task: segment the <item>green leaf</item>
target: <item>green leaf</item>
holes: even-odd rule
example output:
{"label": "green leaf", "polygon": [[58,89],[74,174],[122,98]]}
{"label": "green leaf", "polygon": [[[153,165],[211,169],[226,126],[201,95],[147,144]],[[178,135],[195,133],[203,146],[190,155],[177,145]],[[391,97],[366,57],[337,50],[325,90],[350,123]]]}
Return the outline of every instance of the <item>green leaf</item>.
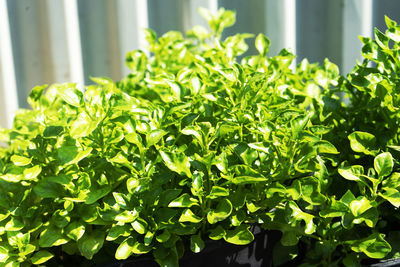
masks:
{"label": "green leaf", "polygon": [[353,193],[349,190],[347,190],[345,194],[344,194],[340,200],[343,204],[344,203],[348,208],[350,204],[353,200],[357,200],[356,199]]}
{"label": "green leaf", "polygon": [[[186,127],[193,124],[193,123],[199,116],[199,114],[194,113],[190,113],[186,115],[181,119],[181,129],[185,129],[185,127]],[[197,91],[200,90],[200,82],[197,76],[195,76],[191,81],[192,85],[195,89],[193,89]]]}
{"label": "green leaf", "polygon": [[133,254],[133,248],[136,242],[136,240],[132,237],[128,237],[121,243],[117,249],[115,254],[115,258],[118,260],[122,260],[126,259]]}
{"label": "green leaf", "polygon": [[267,178],[253,169],[245,165],[237,165],[233,167],[234,174],[235,172],[235,177],[233,177],[231,181],[235,184],[249,184],[263,182],[267,181]]}
{"label": "green leaf", "polygon": [[[302,211],[294,201],[290,201],[286,204],[286,208],[285,211],[289,218],[289,221],[305,221],[304,232],[307,234],[311,234],[315,232],[316,230],[316,226],[313,221],[314,217],[313,215]],[[295,244],[290,244],[293,245]]]}
{"label": "green leaf", "polygon": [[203,133],[201,131],[200,127],[196,126],[187,126],[182,130],[182,134],[186,135],[190,135],[194,136],[197,140],[203,148],[204,147],[206,146],[205,141]]}
{"label": "green leaf", "polygon": [[381,177],[389,176],[392,173],[393,169],[393,164],[394,166],[392,155],[388,152],[384,152],[375,157],[374,162],[374,167],[377,172],[378,176]]}
{"label": "green leaf", "polygon": [[27,101],[32,108],[37,110],[40,104],[40,99],[42,95],[44,90],[46,89],[48,85],[43,85],[41,86],[35,86],[31,91],[28,97]]}
{"label": "green leaf", "polygon": [[140,234],[142,235],[146,233],[148,225],[148,223],[144,220],[139,217],[132,223],[131,224],[134,230]]}
{"label": "green leaf", "polygon": [[328,205],[323,209],[320,212],[320,216],[323,217],[327,218],[340,217],[344,215],[345,215],[346,212],[348,212],[348,206],[342,202],[341,201],[337,201],[333,198],[331,201],[330,205]]}
{"label": "green leaf", "polygon": [[25,166],[31,163],[32,159],[33,158],[28,158],[23,156],[13,155],[11,157],[11,161],[17,166]]}
{"label": "green leaf", "polygon": [[189,208],[193,206],[198,206],[199,204],[197,199],[190,197],[190,195],[186,193],[184,193],[179,197],[171,201],[168,205],[168,207],[176,207],[185,208]]}
{"label": "green leaf", "polygon": [[89,234],[85,232],[85,235],[78,240],[77,245],[78,243],[78,248],[81,254],[86,258],[90,260],[102,247],[105,239],[105,233],[100,230],[96,230]]}
{"label": "green leaf", "polygon": [[7,231],[18,231],[25,227],[24,222],[19,219],[15,217],[11,217],[11,218],[7,223],[4,228]]}
{"label": "green leaf", "polygon": [[371,134],[366,132],[356,131],[349,135],[348,138],[350,141],[350,145],[353,151],[363,153],[367,155],[375,155],[377,151],[376,150],[376,140],[375,136]]}
{"label": "green leaf", "polygon": [[74,88],[72,84],[66,84],[58,87],[60,95],[64,101],[68,103],[68,104],[76,107],[80,107],[83,103],[83,93],[78,90],[79,89]]}
{"label": "green leaf", "polygon": [[89,204],[88,205],[92,204],[96,202],[100,199],[107,195],[111,191],[111,187],[106,185],[106,186],[101,187],[95,186],[91,186],[88,193],[85,198],[85,204]]}
{"label": "green leaf", "polygon": [[209,195],[208,198],[214,199],[215,198],[227,196],[229,196],[229,190],[226,188],[218,186],[213,186]]}
{"label": "green leaf", "polygon": [[40,173],[41,173],[42,169],[39,165],[36,165],[32,167],[24,170],[24,175],[25,179],[29,180],[37,178]]}
{"label": "green leaf", "polygon": [[179,219],[179,222],[185,222],[198,223],[202,221],[202,218],[196,215],[189,209],[185,209],[182,213]]}
{"label": "green leaf", "polygon": [[385,187],[394,188],[398,188],[400,185],[400,173],[396,172],[393,173],[387,178],[383,180],[382,185]]}
{"label": "green leaf", "polygon": [[239,245],[246,245],[250,243],[254,240],[254,235],[249,231],[249,227],[244,225],[237,227],[233,230],[229,230],[227,231],[225,236],[224,237],[225,241],[232,244]]}
{"label": "green leaf", "polygon": [[327,141],[322,140],[313,144],[313,148],[314,146],[316,148],[318,153],[335,154],[339,154],[339,153],[334,145]]}
{"label": "green leaf", "polygon": [[154,233],[149,231],[148,231],[145,236],[144,239],[144,244],[148,246],[149,245],[150,245],[154,237]]}
{"label": "green leaf", "polygon": [[106,237],[107,242],[108,241],[112,241],[116,239],[121,236],[129,236],[131,233],[131,229],[129,225],[125,224],[124,225],[114,224],[110,229]]}
{"label": "green leaf", "polygon": [[141,254],[145,254],[151,251],[153,247],[147,246],[144,244],[137,242],[136,242],[132,250],[133,252],[134,253],[139,255]]}
{"label": "green leaf", "polygon": [[188,177],[192,177],[192,174],[190,170],[190,163],[188,157],[186,156],[182,153],[172,153],[161,151],[160,152],[161,156],[166,166],[171,170],[178,173],[178,174],[185,175]]}
{"label": "green leaf", "polygon": [[385,187],[384,187],[381,189],[385,191],[379,193],[379,197],[380,196],[388,201],[394,206],[399,209],[400,205],[400,193],[397,189]]}
{"label": "green leaf", "polygon": [[207,215],[207,219],[210,224],[214,224],[220,221],[224,220],[229,217],[229,216],[232,212],[233,207],[232,206],[231,202],[227,199],[221,199],[223,200],[219,201],[216,208],[209,211]]}
{"label": "green leaf", "polygon": [[352,250],[356,252],[361,252],[365,253],[368,257],[378,259],[384,258],[391,250],[391,247],[389,243],[385,240],[384,239],[384,234],[376,233],[374,233],[369,236],[363,239],[358,240],[348,241],[346,243],[350,244]]}
{"label": "green leaf", "polygon": [[61,126],[47,126],[43,133],[43,135],[45,138],[56,137],[60,135],[63,131],[65,129]]}
{"label": "green leaf", "polygon": [[92,152],[92,148],[87,148],[84,150],[79,151],[77,147],[75,146],[64,146],[57,150],[58,157],[60,161],[61,165],[74,164],[87,157]]}
{"label": "green leaf", "polygon": [[171,237],[171,233],[167,230],[164,230],[162,233],[156,236],[156,240],[161,243],[167,242],[170,238]]}
{"label": "green leaf", "polygon": [[33,189],[36,195],[43,198],[53,198],[62,197],[64,192],[63,188],[60,184],[52,182],[49,182],[48,179],[41,179],[33,188]]}
{"label": "green leaf", "polygon": [[119,214],[115,216],[115,221],[122,223],[130,223],[132,222],[139,216],[137,211],[135,210],[125,210],[124,212],[120,213]]}
{"label": "green leaf", "polygon": [[54,257],[54,255],[48,251],[44,250],[41,250],[39,251],[33,255],[30,259],[32,263],[33,264],[38,265],[42,264],[46,262],[52,258]]}
{"label": "green leaf", "polygon": [[260,54],[260,55],[264,56],[268,53],[270,44],[270,40],[263,34],[262,33],[258,34],[255,40],[255,44],[256,48]]}
{"label": "green leaf", "polygon": [[63,245],[69,241],[63,234],[61,229],[58,228],[53,226],[49,226],[49,227],[42,231],[40,235],[39,244],[40,247],[50,247]]}
{"label": "green leaf", "polygon": [[21,248],[20,249],[19,256],[26,256],[31,254],[36,250],[36,246],[31,244],[25,244],[27,245],[23,244],[25,245]]}
{"label": "green leaf", "polygon": [[[352,223],[355,224],[360,224],[364,221],[366,225],[371,228],[374,228],[379,219],[379,214],[378,210],[374,207],[372,207],[357,217],[355,219],[354,217]],[[345,216],[347,215],[349,214],[345,214]]]}
{"label": "green leaf", "polygon": [[217,225],[217,227],[211,230],[209,236],[210,239],[214,240],[218,240],[222,238],[226,235],[226,231],[225,230],[221,225]]}
{"label": "green leaf", "polygon": [[121,193],[115,192],[112,193],[114,198],[116,202],[121,208],[126,209],[128,208],[127,200],[125,199],[127,199],[125,195]]}
{"label": "green leaf", "polygon": [[75,146],[64,146],[57,150],[58,157],[60,161],[61,165],[65,165],[74,160],[77,156],[79,152],[77,147]]}
{"label": "green leaf", "polygon": [[134,178],[131,178],[126,181],[126,183],[127,189],[129,193],[133,194],[138,188],[139,187],[139,183],[138,179]]}
{"label": "green leaf", "polygon": [[303,130],[309,121],[309,115],[300,115],[298,116],[292,120],[291,121],[290,123],[293,135],[296,136],[297,136],[299,132]]}
{"label": "green leaf", "polygon": [[93,121],[89,115],[85,112],[81,112],[75,120],[71,123],[70,132],[71,137],[75,139],[84,137],[88,136],[97,128],[98,124],[99,121]]}
{"label": "green leaf", "polygon": [[67,236],[73,240],[77,241],[78,240],[84,235],[85,231],[85,225],[83,222],[79,221],[76,221],[71,223],[65,228],[64,232]]}
{"label": "green leaf", "polygon": [[163,205],[167,206],[173,199],[177,198],[182,191],[182,189],[178,188],[174,189],[169,189],[162,191],[159,197],[159,202],[162,206]]}
{"label": "green leaf", "polygon": [[162,137],[169,133],[163,130],[157,129],[152,131],[146,136],[147,143],[147,147],[151,147],[152,145],[156,144],[160,141]]}
{"label": "green leaf", "polygon": [[360,176],[364,174],[364,168],[360,165],[352,165],[354,166],[339,167],[338,169],[338,173],[343,177],[348,180],[356,181],[360,181]]}
{"label": "green leaf", "polygon": [[376,28],[374,30],[375,35],[375,39],[377,43],[381,48],[385,49],[389,49],[389,43],[390,39],[383,33]]}
{"label": "green leaf", "polygon": [[205,246],[205,244],[200,235],[199,234],[197,235],[192,235],[190,239],[190,248],[192,252],[197,253],[201,252]]}
{"label": "green leaf", "polygon": [[351,201],[349,207],[352,213],[355,217],[359,216],[372,207],[371,202],[365,197],[360,197],[355,200]]}
{"label": "green leaf", "polygon": [[321,192],[321,187],[320,183],[318,179],[314,177],[305,177],[300,180],[301,188],[301,197],[307,202],[313,205],[319,205],[323,204],[326,200],[326,198]]}
{"label": "green leaf", "polygon": [[70,222],[71,218],[68,214],[69,213],[65,210],[57,209],[53,214],[50,221],[51,223],[60,228],[63,228]]}

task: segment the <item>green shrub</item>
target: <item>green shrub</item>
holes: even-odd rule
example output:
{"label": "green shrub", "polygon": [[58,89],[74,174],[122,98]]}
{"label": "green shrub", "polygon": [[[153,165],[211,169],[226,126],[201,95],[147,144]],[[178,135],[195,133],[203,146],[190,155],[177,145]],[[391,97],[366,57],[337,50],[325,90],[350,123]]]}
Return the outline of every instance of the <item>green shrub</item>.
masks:
{"label": "green shrub", "polygon": [[[254,40],[259,55],[242,57],[247,49],[246,39],[253,35],[239,34],[221,40],[222,30],[235,22],[235,13],[221,9],[214,15],[205,10],[200,11],[209,22],[211,31],[196,26],[183,37],[180,32],[169,32],[158,39],[152,30],[146,31],[151,57],[138,49],[127,54],[127,65],[133,70],[130,75],[116,83],[106,78],[92,78],[96,85],[89,85],[83,93],[73,84],[34,87],[28,99],[32,110],[19,110],[11,130],[0,130],[0,141],[6,142],[6,147],[0,147],[0,252],[1,266],[14,266],[36,264],[60,264],[64,254],[81,255],[95,263],[104,261],[103,255],[114,254],[116,259],[125,259],[133,255],[150,253],[161,266],[176,266],[188,243],[193,252],[202,251],[205,239],[220,240],[241,245],[250,243],[254,238],[248,227],[256,223],[267,229],[278,229],[284,234],[275,250],[274,259],[276,266],[298,255],[298,242],[307,247],[304,264],[343,264],[349,266],[365,258],[399,257],[399,232],[393,227],[398,221],[397,209],[400,205],[400,176],[398,172],[398,88],[400,27],[387,18],[388,31],[384,34],[376,30],[376,41],[362,37],[364,62],[357,65],[347,77],[340,76],[337,66],[327,60],[320,66],[303,60],[294,70],[290,69],[294,56],[284,48],[277,56],[267,57],[270,40],[260,33]],[[237,56],[242,56],[241,64],[237,62]]]}

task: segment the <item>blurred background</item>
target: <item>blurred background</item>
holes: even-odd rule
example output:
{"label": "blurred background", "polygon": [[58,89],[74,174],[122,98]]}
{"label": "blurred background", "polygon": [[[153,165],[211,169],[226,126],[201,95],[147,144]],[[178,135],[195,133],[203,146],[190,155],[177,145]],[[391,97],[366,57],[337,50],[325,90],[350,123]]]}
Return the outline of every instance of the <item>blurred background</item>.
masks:
{"label": "blurred background", "polygon": [[[76,82],[81,87],[90,83],[89,76],[106,76],[118,81],[129,72],[124,63],[125,53],[134,49],[146,49],[142,28],[152,28],[160,35],[170,30],[186,31],[195,25],[208,25],[197,12],[198,7],[204,7],[214,11],[221,7],[237,11],[237,23],[226,30],[225,35],[245,32],[266,34],[271,40],[270,56],[276,55],[282,48],[287,48],[297,55],[297,63],[306,57],[311,62],[322,62],[326,56],[339,66],[342,74],[346,74],[360,57],[361,43],[357,36],[373,36],[373,27],[385,31],[384,14],[388,15],[392,20],[400,21],[400,0],[394,0],[158,0],[0,0],[0,127],[10,127],[16,109],[28,107],[26,100],[30,90],[36,85],[69,82]],[[256,53],[251,39],[250,53]]]}

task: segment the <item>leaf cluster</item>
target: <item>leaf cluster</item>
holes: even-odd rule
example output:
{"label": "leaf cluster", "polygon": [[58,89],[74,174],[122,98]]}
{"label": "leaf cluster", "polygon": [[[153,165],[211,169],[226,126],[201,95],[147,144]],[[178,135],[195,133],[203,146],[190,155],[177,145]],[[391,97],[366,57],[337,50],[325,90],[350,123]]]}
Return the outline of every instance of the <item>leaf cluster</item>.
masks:
{"label": "leaf cluster", "polygon": [[[345,77],[339,75],[338,67],[326,59],[322,66],[304,60],[292,70],[291,65],[295,56],[285,49],[275,56],[267,56],[270,42],[262,33],[256,36],[254,43],[259,54],[237,59],[248,49],[246,39],[254,37],[249,34],[238,34],[221,39],[222,30],[235,22],[235,12],[220,9],[216,15],[202,8],[201,13],[208,20],[211,31],[197,25],[184,36],[178,32],[169,32],[158,38],[153,30],[145,30],[151,56],[137,49],[127,54],[126,63],[133,72],[117,83],[107,78],[91,78],[95,83],[82,92],[72,83],[34,87],[28,99],[32,109],[18,111],[12,129],[0,129],[0,141],[7,143],[0,150],[0,266],[24,266],[46,264],[61,264],[66,255],[81,255],[92,262],[99,263],[105,260],[102,256],[110,254],[118,260],[150,253],[161,266],[176,266],[186,249],[199,253],[210,240],[221,240],[242,246],[253,241],[251,226],[257,224],[269,230],[281,230],[282,237],[274,252],[275,266],[295,257],[303,257],[304,264],[350,265],[364,258],[398,257],[399,233],[391,228],[398,222],[397,210],[400,205],[400,188],[398,132],[398,88],[400,27],[387,18],[388,31],[384,34],[376,30],[376,40],[362,38],[364,62],[360,63]],[[302,256],[298,248],[299,243],[306,245],[308,253]]]}

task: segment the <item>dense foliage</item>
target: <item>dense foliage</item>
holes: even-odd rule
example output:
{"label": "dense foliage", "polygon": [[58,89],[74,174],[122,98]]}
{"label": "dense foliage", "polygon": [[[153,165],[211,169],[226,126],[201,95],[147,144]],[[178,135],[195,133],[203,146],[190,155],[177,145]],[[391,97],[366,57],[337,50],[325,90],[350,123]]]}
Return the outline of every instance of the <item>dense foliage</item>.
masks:
{"label": "dense foliage", "polygon": [[[96,85],[89,85],[83,93],[73,84],[34,87],[28,99],[32,109],[18,111],[12,130],[0,129],[0,141],[7,143],[0,150],[0,266],[23,266],[34,264],[59,265],[66,254],[79,254],[90,260],[86,264],[105,262],[107,254],[118,259],[150,253],[161,266],[176,266],[186,248],[198,253],[204,248],[206,239],[219,240],[241,245],[250,243],[254,238],[248,227],[257,223],[266,229],[276,229],[282,231],[282,237],[273,254],[276,266],[295,257],[303,257],[304,265],[338,265],[355,266],[364,258],[391,258],[400,256],[400,232],[394,227],[400,220],[397,209],[400,205],[399,140],[399,109],[400,27],[386,17],[388,29],[386,33],[375,31],[375,40],[362,37],[364,62],[359,63],[347,77],[340,76],[337,66],[325,59],[323,67],[303,60],[293,71],[291,67],[294,55],[284,49],[276,56],[268,58],[269,39],[260,33],[254,40],[259,55],[242,57],[247,49],[246,39],[253,35],[239,34],[221,39],[222,30],[235,22],[235,13],[221,9],[214,15],[205,10],[200,10],[209,23],[211,31],[196,26],[184,36],[178,32],[169,32],[159,38],[150,30],[146,31],[151,57],[139,49],[127,54],[127,65],[133,70],[130,75],[116,83],[106,78],[92,78]],[[299,245],[306,248],[307,253],[302,255]]]}

